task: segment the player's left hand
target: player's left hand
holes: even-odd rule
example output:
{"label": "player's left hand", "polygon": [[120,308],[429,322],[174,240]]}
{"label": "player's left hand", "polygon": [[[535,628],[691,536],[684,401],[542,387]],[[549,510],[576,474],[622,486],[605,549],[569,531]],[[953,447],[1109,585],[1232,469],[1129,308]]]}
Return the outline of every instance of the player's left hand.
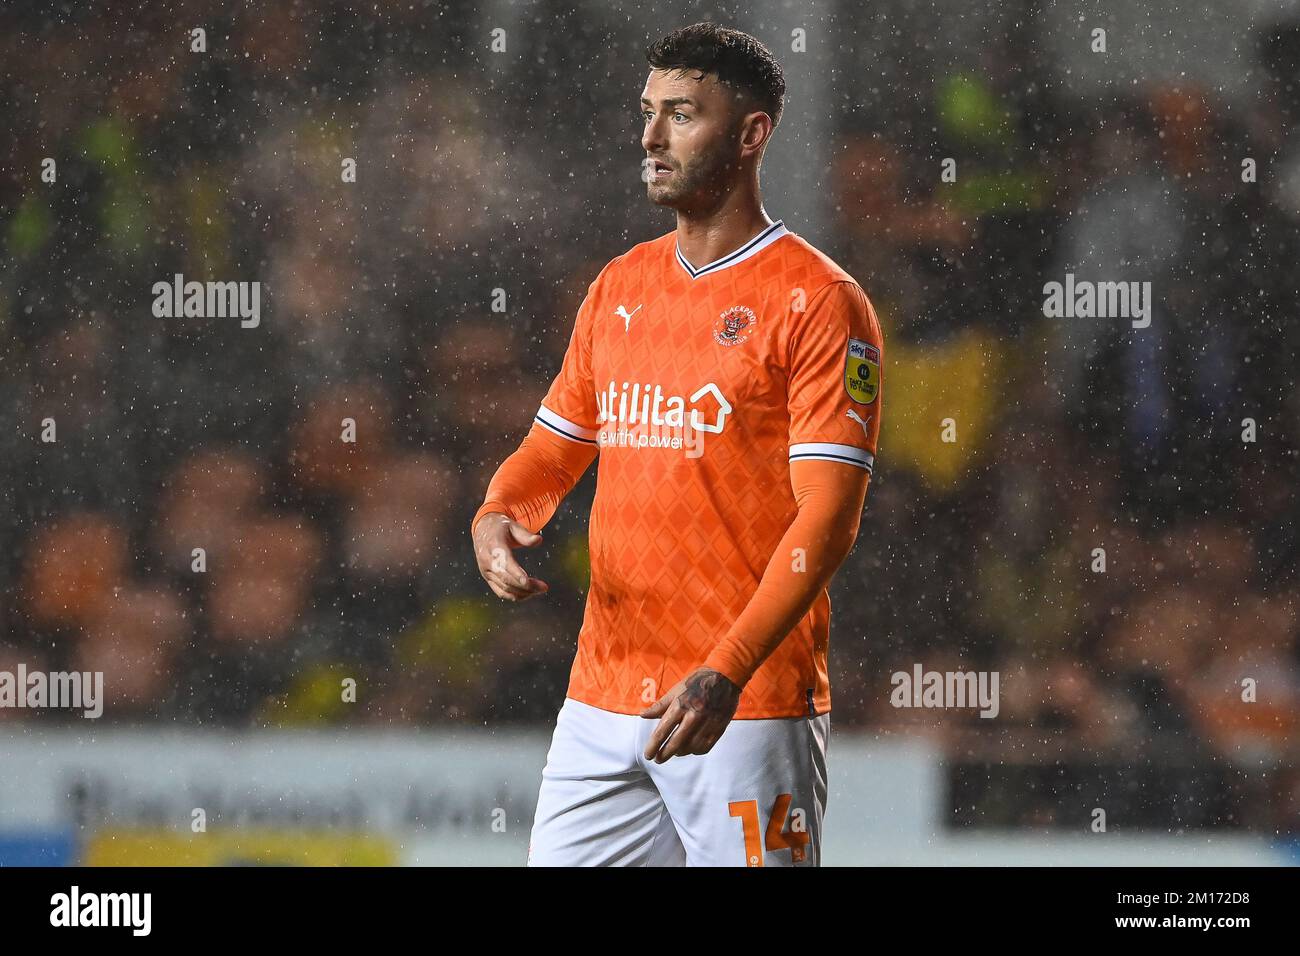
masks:
{"label": "player's left hand", "polygon": [[701,666],[640,714],[644,718],[662,718],[651,736],[644,754],[645,758],[661,764],[674,756],[707,754],[727,728],[739,704],[741,689],[719,672]]}

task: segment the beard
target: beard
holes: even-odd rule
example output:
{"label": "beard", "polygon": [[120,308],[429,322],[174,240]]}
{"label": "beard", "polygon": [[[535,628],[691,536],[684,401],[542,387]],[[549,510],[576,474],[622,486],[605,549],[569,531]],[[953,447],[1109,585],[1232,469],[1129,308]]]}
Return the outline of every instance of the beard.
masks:
{"label": "beard", "polygon": [[682,210],[701,207],[710,207],[728,192],[728,187],[735,175],[736,168],[732,162],[730,143],[720,143],[714,151],[700,155],[688,164],[674,168],[672,174],[666,182],[647,182],[647,198],[657,205]]}

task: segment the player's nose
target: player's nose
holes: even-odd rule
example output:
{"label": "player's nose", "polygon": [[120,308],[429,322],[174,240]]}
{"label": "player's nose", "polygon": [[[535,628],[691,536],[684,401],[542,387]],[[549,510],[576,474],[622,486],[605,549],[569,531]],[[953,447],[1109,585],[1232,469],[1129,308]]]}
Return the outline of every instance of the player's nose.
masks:
{"label": "player's nose", "polygon": [[641,144],[648,155],[663,152],[667,146],[666,123],[656,118],[645,124]]}

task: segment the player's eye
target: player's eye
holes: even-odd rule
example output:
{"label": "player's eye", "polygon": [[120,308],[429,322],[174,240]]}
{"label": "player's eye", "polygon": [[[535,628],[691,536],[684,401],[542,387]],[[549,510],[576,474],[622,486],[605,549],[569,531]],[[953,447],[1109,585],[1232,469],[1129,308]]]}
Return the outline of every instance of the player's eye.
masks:
{"label": "player's eye", "polygon": [[674,120],[685,120],[690,119],[685,114],[677,111],[674,115]]}

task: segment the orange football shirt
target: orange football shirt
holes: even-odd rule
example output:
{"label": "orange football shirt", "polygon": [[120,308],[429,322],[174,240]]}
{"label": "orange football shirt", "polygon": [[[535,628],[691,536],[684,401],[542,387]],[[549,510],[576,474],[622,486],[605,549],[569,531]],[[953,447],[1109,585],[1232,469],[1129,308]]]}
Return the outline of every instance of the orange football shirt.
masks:
{"label": "orange football shirt", "polygon": [[[872,471],[880,423],[882,336],[876,316],[862,288],[829,258],[776,221],[734,253],[698,268],[681,256],[673,233],[636,246],[601,270],[580,307],[565,358],[537,413],[536,422],[568,440],[593,444],[598,450],[597,488],[589,524],[591,581],[567,696],[609,711],[637,714],[702,663],[743,610],[797,510],[787,463],[799,459],[825,459]],[[737,719],[820,715],[831,708],[826,660],[831,602],[824,588],[805,617],[758,669],[741,694]]]}

